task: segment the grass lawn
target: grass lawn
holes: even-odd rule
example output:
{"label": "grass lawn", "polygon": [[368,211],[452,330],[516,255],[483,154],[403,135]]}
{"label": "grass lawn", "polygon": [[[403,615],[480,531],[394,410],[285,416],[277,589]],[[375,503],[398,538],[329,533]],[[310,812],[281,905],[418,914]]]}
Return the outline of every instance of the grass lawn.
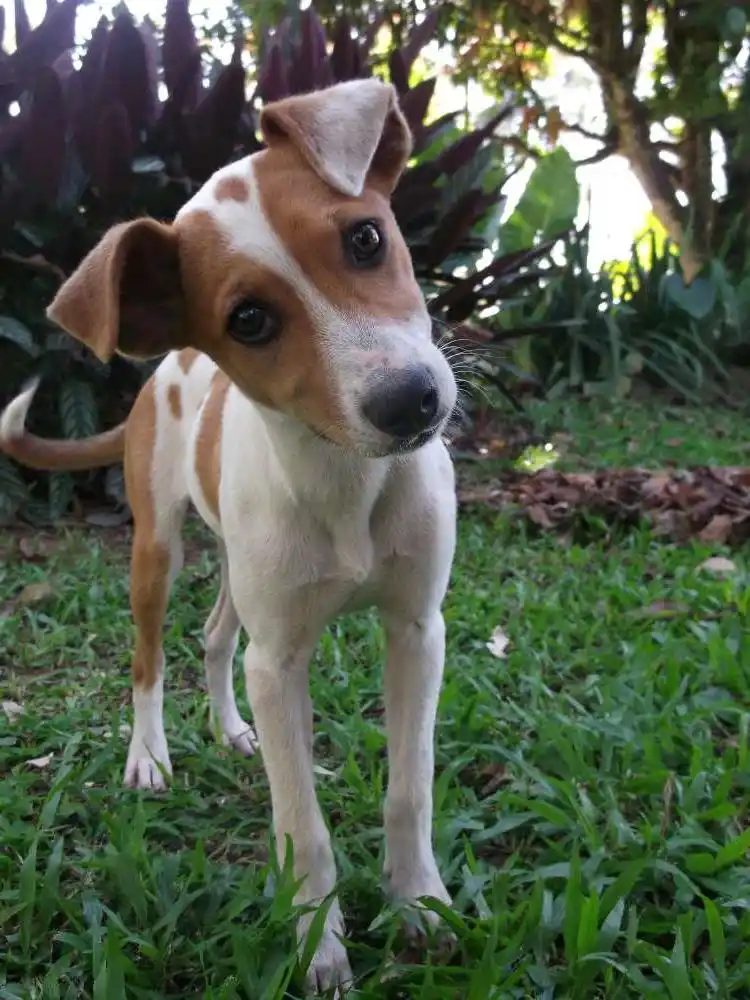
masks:
{"label": "grass lawn", "polygon": [[[380,698],[381,636],[371,615],[347,618],[325,635],[312,670],[319,793],[333,829],[357,988],[352,997],[438,1000],[750,997],[750,552],[654,543],[646,530],[580,547],[562,544],[551,534],[531,538],[520,523],[482,513],[462,516],[452,587],[446,606],[449,646],[437,741],[435,841],[444,877],[455,898],[458,950],[447,965],[402,954],[380,891],[382,852],[380,805],[386,777]],[[130,638],[125,549],[117,532],[78,530],[30,540],[46,551],[39,562],[11,553],[0,564],[0,681],[6,705],[0,724],[0,998],[181,998],[274,1000],[302,996],[295,967],[290,882],[270,858],[268,789],[260,761],[239,759],[211,741],[201,657],[202,625],[214,599],[213,554],[199,533],[192,540],[193,561],[178,583],[169,614],[166,718],[176,776],[170,792],[158,798],[121,789],[129,711],[128,663]],[[44,582],[51,591],[41,602],[20,608],[14,602],[24,585]],[[735,572],[722,577],[698,568],[707,557],[723,554],[735,561]],[[500,658],[486,647],[496,628],[510,641]],[[740,435],[721,454],[740,453]]]}

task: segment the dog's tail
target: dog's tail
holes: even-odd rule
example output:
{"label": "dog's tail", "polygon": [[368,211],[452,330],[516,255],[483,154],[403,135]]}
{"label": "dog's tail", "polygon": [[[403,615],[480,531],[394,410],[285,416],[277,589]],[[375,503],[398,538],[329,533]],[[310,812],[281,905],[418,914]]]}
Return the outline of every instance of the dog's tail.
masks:
{"label": "dog's tail", "polygon": [[27,414],[40,380],[36,379],[11,401],[0,415],[0,451],[12,457],[22,465],[39,470],[60,471],[82,471],[112,465],[122,460],[125,446],[125,421],[106,432],[80,440],[48,440],[29,433],[25,427]]}

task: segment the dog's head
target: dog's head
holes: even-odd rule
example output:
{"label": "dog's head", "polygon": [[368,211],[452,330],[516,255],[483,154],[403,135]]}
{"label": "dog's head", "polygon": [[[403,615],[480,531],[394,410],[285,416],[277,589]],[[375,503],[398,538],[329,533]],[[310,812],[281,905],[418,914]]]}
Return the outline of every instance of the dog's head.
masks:
{"label": "dog's head", "polygon": [[366,78],[267,105],[260,118],[267,149],[219,170],[182,209],[171,226],[144,218],[113,227],[60,289],[47,314],[106,361],[115,352],[136,357],[156,357],[170,349],[192,346],[210,355],[248,397],[265,406],[293,416],[322,437],[373,456],[416,448],[441,431],[456,402],[456,386],[450,367],[432,341],[431,324],[408,251],[390,208],[390,198],[412,149],[411,136],[391,86]]}

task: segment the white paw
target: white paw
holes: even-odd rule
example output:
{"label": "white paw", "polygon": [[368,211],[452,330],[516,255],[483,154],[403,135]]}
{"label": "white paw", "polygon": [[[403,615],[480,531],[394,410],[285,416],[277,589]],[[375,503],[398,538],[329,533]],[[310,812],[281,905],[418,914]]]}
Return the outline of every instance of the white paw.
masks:
{"label": "white paw", "polygon": [[390,895],[393,900],[405,906],[405,924],[404,929],[406,936],[414,945],[423,946],[428,943],[428,939],[437,933],[437,945],[439,952],[452,951],[456,944],[455,935],[446,928],[440,915],[433,910],[427,908],[420,900],[424,897],[430,897],[438,900],[447,906],[451,905],[451,898],[436,870],[420,878],[408,877],[401,879],[390,877]]}
{"label": "white paw", "polygon": [[223,740],[224,744],[230,746],[244,757],[252,757],[258,749],[258,742],[254,730],[248,724],[243,724],[244,729],[235,735],[223,734]]}
{"label": "white paw", "polygon": [[334,996],[342,998],[352,984],[352,974],[345,947],[332,929],[326,929],[321,938],[306,973],[306,986],[309,993],[318,993],[335,988]]}
{"label": "white paw", "polygon": [[166,746],[160,748],[159,753],[149,754],[144,745],[140,744],[130,748],[125,769],[124,784],[131,788],[161,791],[167,787],[167,780],[172,774],[171,764]]}

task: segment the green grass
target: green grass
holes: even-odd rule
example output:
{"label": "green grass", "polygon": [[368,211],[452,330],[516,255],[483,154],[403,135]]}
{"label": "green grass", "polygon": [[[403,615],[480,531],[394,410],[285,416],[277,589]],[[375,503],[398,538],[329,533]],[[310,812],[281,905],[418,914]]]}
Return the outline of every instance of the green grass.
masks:
{"label": "green grass", "polygon": [[669,465],[680,467],[699,465],[750,465],[750,434],[748,430],[748,414],[720,406],[671,405],[659,396],[652,396],[636,404],[629,400],[614,403],[610,400],[566,398],[556,402],[533,403],[529,409],[530,415],[543,426],[549,429],[561,455],[560,467],[568,469],[641,466],[647,468]]}
{"label": "green grass", "polygon": [[[723,579],[697,569],[713,549],[656,545],[645,531],[584,547],[564,547],[552,535],[533,540],[503,518],[463,517],[447,612],[449,647],[437,742],[435,840],[442,871],[456,902],[457,952],[448,964],[404,958],[393,938],[397,926],[381,898],[381,798],[386,777],[380,699],[381,636],[369,614],[344,620],[325,634],[313,670],[319,793],[334,835],[359,998],[481,999],[750,997],[750,653],[748,552],[732,553],[738,571]],[[0,661],[3,695],[25,707],[12,723],[0,716],[0,998],[251,998],[261,1000],[302,996],[295,964],[290,882],[269,858],[270,797],[260,761],[239,759],[209,739],[200,631],[214,598],[213,556],[194,542],[198,558],[179,582],[169,616],[166,716],[176,776],[172,789],[159,798],[121,789],[129,718],[127,669],[131,634],[123,546],[113,544],[113,533],[58,535],[43,563],[7,558],[0,573]],[[47,602],[19,610],[11,604],[22,585],[46,580],[54,592]],[[510,638],[506,659],[496,659],[485,647],[497,626]],[[53,754],[42,768],[28,762]]]}

